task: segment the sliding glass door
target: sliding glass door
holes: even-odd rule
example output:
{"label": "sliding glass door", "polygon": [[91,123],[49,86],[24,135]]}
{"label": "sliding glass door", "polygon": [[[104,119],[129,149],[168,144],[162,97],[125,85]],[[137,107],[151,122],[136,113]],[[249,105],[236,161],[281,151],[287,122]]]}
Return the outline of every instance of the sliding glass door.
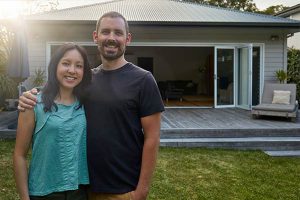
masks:
{"label": "sliding glass door", "polygon": [[247,45],[243,46],[236,47],[237,61],[236,69],[237,73],[237,107],[243,108],[248,110],[251,109],[252,101],[252,45]]}
{"label": "sliding glass door", "polygon": [[215,106],[216,108],[227,107],[237,107],[249,110],[252,104],[252,44],[248,44],[250,45],[218,46],[215,47],[215,63],[214,84],[215,88],[214,96]]}
{"label": "sliding glass door", "polygon": [[234,72],[235,48],[233,47],[215,47],[215,72],[214,77],[215,93],[214,97],[215,101],[215,106],[216,108],[225,107],[233,107],[234,105],[234,96],[235,92],[234,91],[235,79]]}

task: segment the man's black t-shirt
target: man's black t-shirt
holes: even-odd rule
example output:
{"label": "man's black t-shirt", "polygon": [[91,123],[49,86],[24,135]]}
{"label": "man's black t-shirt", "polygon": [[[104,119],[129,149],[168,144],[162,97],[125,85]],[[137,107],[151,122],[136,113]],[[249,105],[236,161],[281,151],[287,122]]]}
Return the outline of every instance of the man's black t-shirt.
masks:
{"label": "man's black t-shirt", "polygon": [[140,68],[130,63],[128,63],[119,69],[108,71],[100,68],[94,71],[91,85],[87,92],[88,93],[87,100],[84,105],[87,119],[87,153],[91,187],[93,192],[114,193],[125,193],[134,190],[138,182],[140,172],[144,137],[140,118],[164,111],[164,107],[155,81],[151,73]]}

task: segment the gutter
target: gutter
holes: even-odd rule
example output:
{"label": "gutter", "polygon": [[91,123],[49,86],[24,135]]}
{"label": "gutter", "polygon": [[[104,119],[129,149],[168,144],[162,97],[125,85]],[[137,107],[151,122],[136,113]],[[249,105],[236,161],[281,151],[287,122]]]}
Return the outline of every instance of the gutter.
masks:
{"label": "gutter", "polygon": [[[286,23],[281,22],[279,23],[270,23],[242,22],[185,22],[155,21],[128,21],[129,25],[134,25],[155,26],[190,26],[211,27],[248,27],[254,27],[275,28],[296,28],[300,29],[300,21],[293,20],[296,22]],[[96,25],[96,20],[63,20],[65,21],[57,20],[27,20],[25,21],[29,24],[92,24]]]}

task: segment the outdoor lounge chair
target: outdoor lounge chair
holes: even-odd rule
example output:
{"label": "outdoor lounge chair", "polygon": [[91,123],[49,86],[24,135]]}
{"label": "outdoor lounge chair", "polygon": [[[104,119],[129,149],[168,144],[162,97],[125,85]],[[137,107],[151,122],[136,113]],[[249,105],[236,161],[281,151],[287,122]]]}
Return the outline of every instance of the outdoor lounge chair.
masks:
{"label": "outdoor lounge chair", "polygon": [[[298,102],[296,99],[296,84],[274,84],[266,83],[264,87],[261,104],[252,107],[252,112],[251,110],[252,116],[253,118],[257,118],[260,116],[277,116],[291,118],[291,121],[296,122],[296,119],[298,111]],[[278,102],[278,99],[282,99],[280,100]]]}

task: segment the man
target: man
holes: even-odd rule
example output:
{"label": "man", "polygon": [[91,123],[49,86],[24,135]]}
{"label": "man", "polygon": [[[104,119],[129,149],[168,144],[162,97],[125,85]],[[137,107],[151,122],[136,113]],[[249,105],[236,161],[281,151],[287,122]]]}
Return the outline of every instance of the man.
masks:
{"label": "man", "polygon": [[[90,200],[109,200],[126,199],[139,200],[146,199],[149,191],[150,183],[155,167],[157,152],[159,145],[159,138],[161,114],[164,109],[160,94],[152,74],[126,61],[124,55],[126,47],[131,42],[131,37],[126,19],[120,14],[116,12],[108,12],[99,19],[96,26],[96,31],[93,32],[93,38],[98,47],[102,63],[99,67],[93,70],[93,76],[92,83],[87,92],[87,99],[84,105],[87,119],[87,151],[91,190]],[[24,97],[20,97],[20,107],[29,108],[27,104],[30,100]],[[31,94],[27,93],[25,95],[32,99]]]}

